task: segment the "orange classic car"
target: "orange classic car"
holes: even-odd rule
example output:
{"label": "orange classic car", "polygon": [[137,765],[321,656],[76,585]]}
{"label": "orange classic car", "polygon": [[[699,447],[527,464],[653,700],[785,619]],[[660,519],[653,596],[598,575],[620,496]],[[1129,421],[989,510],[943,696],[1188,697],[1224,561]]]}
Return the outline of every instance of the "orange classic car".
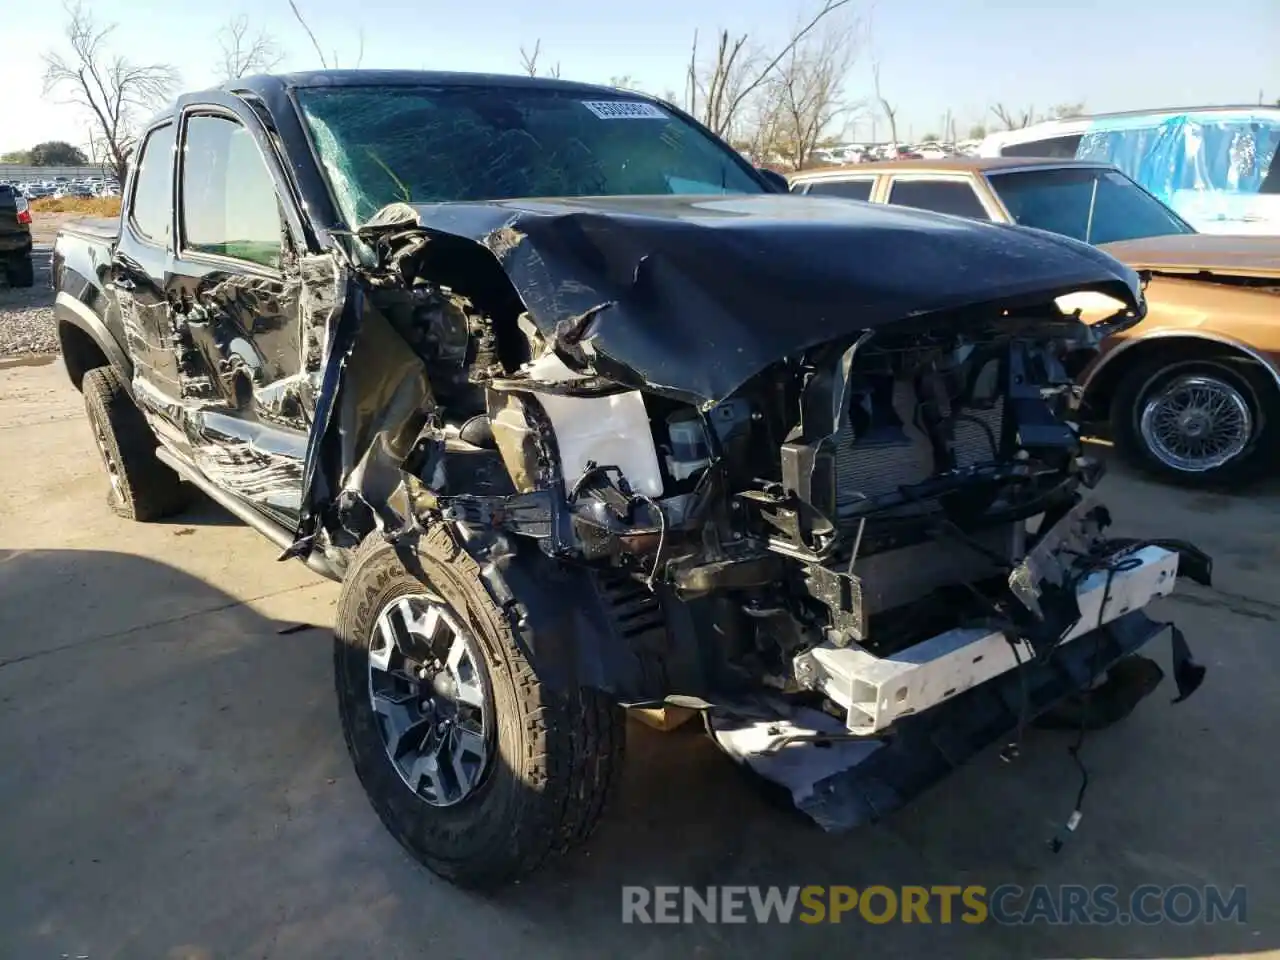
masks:
{"label": "orange classic car", "polygon": [[[1082,421],[1109,424],[1112,439],[1121,452],[1153,473],[1194,485],[1216,485],[1252,479],[1273,467],[1280,437],[1280,238],[1200,234],[1147,191],[1112,166],[1095,162],[1028,158],[959,158],[935,161],[893,161],[807,171],[791,176],[791,192],[924,208],[943,213],[1047,230],[1096,245],[1150,278],[1145,289],[1149,311],[1141,323],[1103,342],[1101,353],[1080,373]],[[1110,310],[1086,297],[1060,306],[1081,310],[1084,320]]]}

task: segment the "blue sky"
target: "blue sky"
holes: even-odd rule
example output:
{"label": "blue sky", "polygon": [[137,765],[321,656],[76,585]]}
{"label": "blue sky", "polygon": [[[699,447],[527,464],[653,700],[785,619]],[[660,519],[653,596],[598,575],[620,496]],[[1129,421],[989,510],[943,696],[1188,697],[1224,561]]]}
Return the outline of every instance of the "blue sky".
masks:
{"label": "blue sky", "polygon": [[[1083,101],[1094,111],[1199,103],[1256,102],[1261,90],[1271,102],[1280,96],[1280,2],[1276,0],[1074,0],[982,0],[881,0],[858,8],[872,23],[871,47],[880,61],[883,92],[899,109],[899,137],[919,136],[938,128],[945,110],[954,111],[961,134],[974,121],[992,121],[986,107],[997,101],[1024,106]],[[541,38],[543,62],[558,61],[566,78],[605,82],[612,76],[631,75],[647,91],[683,90],[683,77],[694,29],[707,38],[720,26],[775,46],[802,12],[815,9],[816,0],[652,0],[606,3],[583,0],[473,0],[463,3],[425,0],[297,0],[326,48],[336,48],[343,65],[353,65],[359,28],[364,31],[364,66],[515,72],[520,68],[519,48]],[[179,65],[186,89],[212,83],[218,54],[215,38],[220,25],[240,13],[278,37],[288,54],[282,69],[318,67],[315,55],[284,0],[85,0],[99,19],[120,24],[112,43],[118,51],[138,61],[165,60]],[[57,5],[0,0],[5,52],[0,59],[0,153],[49,139],[85,140],[86,118],[40,97],[40,52],[58,43],[61,21]],[[865,51],[848,80],[851,100],[870,96],[870,53]],[[869,138],[871,125],[864,120],[851,133]]]}

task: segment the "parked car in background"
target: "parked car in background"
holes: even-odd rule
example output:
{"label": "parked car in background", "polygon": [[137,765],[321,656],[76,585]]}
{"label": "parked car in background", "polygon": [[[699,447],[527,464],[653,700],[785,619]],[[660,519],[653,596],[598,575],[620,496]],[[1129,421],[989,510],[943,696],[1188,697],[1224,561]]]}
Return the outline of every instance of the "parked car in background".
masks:
{"label": "parked car in background", "polygon": [[981,220],[1040,228],[1094,244],[1151,276],[1146,289],[1149,311],[1143,322],[1106,340],[1100,356],[1080,371],[1082,418],[1109,423],[1114,442],[1136,462],[1165,477],[1193,484],[1219,484],[1248,480],[1273,465],[1280,437],[1280,238],[1203,235],[1114,166],[1095,162],[1028,158],[968,158],[951,160],[866,164],[850,169],[805,172],[791,176],[792,192],[914,207]]}
{"label": "parked car in background", "polygon": [[1203,233],[1280,235],[1280,165],[1274,161],[1280,144],[1280,106],[1257,106],[1184,108],[1107,114],[1038,123],[1026,128],[990,134],[980,146],[981,155],[989,157],[1050,157],[1111,162]]}
{"label": "parked car in background", "polygon": [[16,287],[31,287],[34,281],[34,269],[32,260],[31,216],[27,200],[13,185],[0,185],[0,267],[4,272],[10,285]]}

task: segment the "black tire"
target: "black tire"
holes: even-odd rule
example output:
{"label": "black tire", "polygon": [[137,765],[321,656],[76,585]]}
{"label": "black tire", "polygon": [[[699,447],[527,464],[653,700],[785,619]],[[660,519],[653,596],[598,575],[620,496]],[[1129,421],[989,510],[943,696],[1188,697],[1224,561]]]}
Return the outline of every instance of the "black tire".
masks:
{"label": "black tire", "polygon": [[[373,534],[358,550],[348,570],[338,603],[335,631],[335,685],[345,739],[359,779],[383,824],[408,852],[435,873],[459,885],[483,889],[514,881],[536,869],[549,854],[560,853],[585,840],[600,818],[621,771],[625,746],[625,721],[622,709],[599,692],[587,689],[554,691],[544,684],[517,639],[514,609],[498,607],[485,588],[476,562],[457,546],[449,529],[435,526],[412,544],[389,545]],[[389,602],[409,594],[423,594],[424,587],[442,600],[452,616],[469,631],[481,653],[493,717],[494,743],[487,772],[472,793],[451,806],[433,806],[408,786],[389,757],[370,699],[369,652],[378,616]]]}
{"label": "black tire", "polygon": [[[1225,355],[1195,356],[1173,354],[1150,360],[1127,372],[1116,389],[1110,411],[1111,435],[1117,449],[1129,462],[1152,475],[1184,486],[1209,488],[1236,485],[1256,479],[1275,463],[1280,417],[1280,396],[1273,381],[1257,365]],[[1143,411],[1148,402],[1173,380],[1187,376],[1210,378],[1230,386],[1245,402],[1252,418],[1252,430],[1248,442],[1240,453],[1219,466],[1199,470],[1181,469],[1161,458],[1143,436],[1140,426]]]}
{"label": "black tire", "polygon": [[28,256],[23,258],[12,260],[9,264],[7,273],[9,285],[15,288],[28,288],[34,286],[34,267],[32,259]]}
{"label": "black tire", "polygon": [[109,367],[97,367],[86,372],[81,382],[86,412],[109,477],[115,477],[108,492],[108,502],[114,512],[127,519],[142,521],[158,520],[178,512],[188,504],[187,492],[177,474],[156,458],[157,439],[128,394],[115,370]]}

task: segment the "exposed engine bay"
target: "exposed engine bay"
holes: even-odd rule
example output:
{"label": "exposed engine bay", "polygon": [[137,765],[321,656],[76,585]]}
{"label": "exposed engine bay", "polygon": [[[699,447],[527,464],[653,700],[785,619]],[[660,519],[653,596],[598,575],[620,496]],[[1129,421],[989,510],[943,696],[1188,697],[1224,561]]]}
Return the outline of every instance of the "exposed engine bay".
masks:
{"label": "exposed engine bay", "polygon": [[[422,394],[362,462],[347,461],[341,495],[319,522],[315,542],[333,553],[374,525],[389,537],[443,521],[508,584],[545,574],[517,574],[518,558],[536,556],[560,571],[537,583],[545,618],[601,631],[605,652],[584,652],[582,635],[560,650],[577,681],[599,684],[628,704],[683,702],[711,709],[720,745],[766,775],[777,752],[796,741],[858,741],[858,763],[902,724],[982,688],[989,691],[1078,648],[1041,691],[1008,695],[990,736],[1083,686],[1165,626],[1143,617],[1140,607],[1171,591],[1179,572],[1208,579],[1209,560],[1187,544],[1109,539],[1107,510],[1085,497],[1103,475],[1071,421],[1072,375],[1105,334],[1140,320],[1139,303],[1092,327],[1056,308],[1053,292],[956,307],[844,331],[773,360],[724,391],[698,393],[649,371],[643,385],[597,342],[610,322],[611,300],[552,323],[539,319],[496,267],[521,240],[518,230],[471,251],[416,224],[389,222],[366,229],[380,269],[369,274],[367,304],[407,343],[422,372]],[[809,811],[828,827],[875,817],[901,800],[867,801],[864,789],[858,814]],[[799,784],[784,779],[803,808],[818,774],[804,774]],[[1178,685],[1195,689],[1197,666],[1185,655]],[[764,701],[764,729],[780,732],[756,738],[751,714]],[[943,769],[968,755],[957,745]],[[920,785],[889,790],[901,799]],[[673,352],[685,331],[672,327]]]}

